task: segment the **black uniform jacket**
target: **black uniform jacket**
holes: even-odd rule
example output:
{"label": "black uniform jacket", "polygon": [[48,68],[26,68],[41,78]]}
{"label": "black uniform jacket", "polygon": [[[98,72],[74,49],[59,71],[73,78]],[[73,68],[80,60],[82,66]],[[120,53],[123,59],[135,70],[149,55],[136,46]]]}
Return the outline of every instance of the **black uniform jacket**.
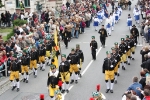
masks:
{"label": "black uniform jacket", "polygon": [[84,55],[82,51],[83,50],[76,50],[76,52],[81,60],[82,60],[83,63],[84,61]]}
{"label": "black uniform jacket", "polygon": [[110,71],[114,70],[115,64],[116,64],[114,58],[110,57],[112,58],[106,58],[104,59],[103,68],[102,66],[103,70],[102,68],[103,73],[105,73],[105,71]]}
{"label": "black uniform jacket", "polygon": [[[64,61],[66,62],[61,62],[59,68],[59,72],[69,72],[70,66],[70,65],[69,61]],[[64,63],[64,65],[61,64]]]}
{"label": "black uniform jacket", "polygon": [[72,54],[70,53],[67,58],[67,60],[71,60],[70,63],[71,64],[80,64],[80,59],[78,55],[76,53]]}

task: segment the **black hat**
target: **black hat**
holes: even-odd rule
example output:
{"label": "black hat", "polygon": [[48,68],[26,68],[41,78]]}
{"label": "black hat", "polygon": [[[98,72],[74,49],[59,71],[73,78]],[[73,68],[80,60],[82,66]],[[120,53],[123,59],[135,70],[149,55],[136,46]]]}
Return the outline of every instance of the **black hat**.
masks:
{"label": "black hat", "polygon": [[134,24],[132,27],[136,27]]}

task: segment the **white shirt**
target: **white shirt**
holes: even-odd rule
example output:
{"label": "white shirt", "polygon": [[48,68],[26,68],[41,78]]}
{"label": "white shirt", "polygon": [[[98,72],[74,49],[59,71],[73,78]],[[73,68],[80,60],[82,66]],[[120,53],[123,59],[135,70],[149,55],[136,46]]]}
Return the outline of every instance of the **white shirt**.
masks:
{"label": "white shirt", "polygon": [[24,20],[24,15],[21,14],[21,19]]}
{"label": "white shirt", "polygon": [[111,26],[112,25],[112,21],[111,18],[107,18],[105,22],[105,26],[109,25],[108,24],[108,22]]}
{"label": "white shirt", "polygon": [[21,27],[19,29],[20,33],[24,31],[23,30]]}

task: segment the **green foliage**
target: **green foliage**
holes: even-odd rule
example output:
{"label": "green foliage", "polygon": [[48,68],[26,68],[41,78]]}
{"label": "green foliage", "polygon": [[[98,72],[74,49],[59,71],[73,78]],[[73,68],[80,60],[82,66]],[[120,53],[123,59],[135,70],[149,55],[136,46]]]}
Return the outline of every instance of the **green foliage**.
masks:
{"label": "green foliage", "polygon": [[28,23],[27,22],[26,20],[17,19],[13,21],[13,25],[16,26],[20,26]]}
{"label": "green foliage", "polygon": [[4,7],[3,3],[2,5],[2,0],[0,0],[0,8]]}
{"label": "green foliage", "polygon": [[10,39],[12,35],[13,37],[14,35],[14,31],[13,30],[7,35],[7,39]]}

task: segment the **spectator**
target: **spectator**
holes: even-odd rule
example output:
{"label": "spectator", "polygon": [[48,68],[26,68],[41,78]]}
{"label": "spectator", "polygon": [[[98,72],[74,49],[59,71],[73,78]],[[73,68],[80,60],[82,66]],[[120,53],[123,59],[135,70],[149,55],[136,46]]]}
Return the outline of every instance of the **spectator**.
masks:
{"label": "spectator", "polygon": [[134,77],[133,80],[133,84],[130,86],[129,87],[127,90],[130,91],[131,90],[135,91],[135,92],[137,95],[138,96],[141,98],[141,94],[139,90],[136,89],[138,88],[142,89],[142,85],[138,82],[138,78],[136,77]]}
{"label": "spectator", "polygon": [[144,88],[146,84],[146,77],[145,76],[146,72],[145,71],[141,71],[140,73],[141,77],[141,80],[139,82],[142,86]]}

